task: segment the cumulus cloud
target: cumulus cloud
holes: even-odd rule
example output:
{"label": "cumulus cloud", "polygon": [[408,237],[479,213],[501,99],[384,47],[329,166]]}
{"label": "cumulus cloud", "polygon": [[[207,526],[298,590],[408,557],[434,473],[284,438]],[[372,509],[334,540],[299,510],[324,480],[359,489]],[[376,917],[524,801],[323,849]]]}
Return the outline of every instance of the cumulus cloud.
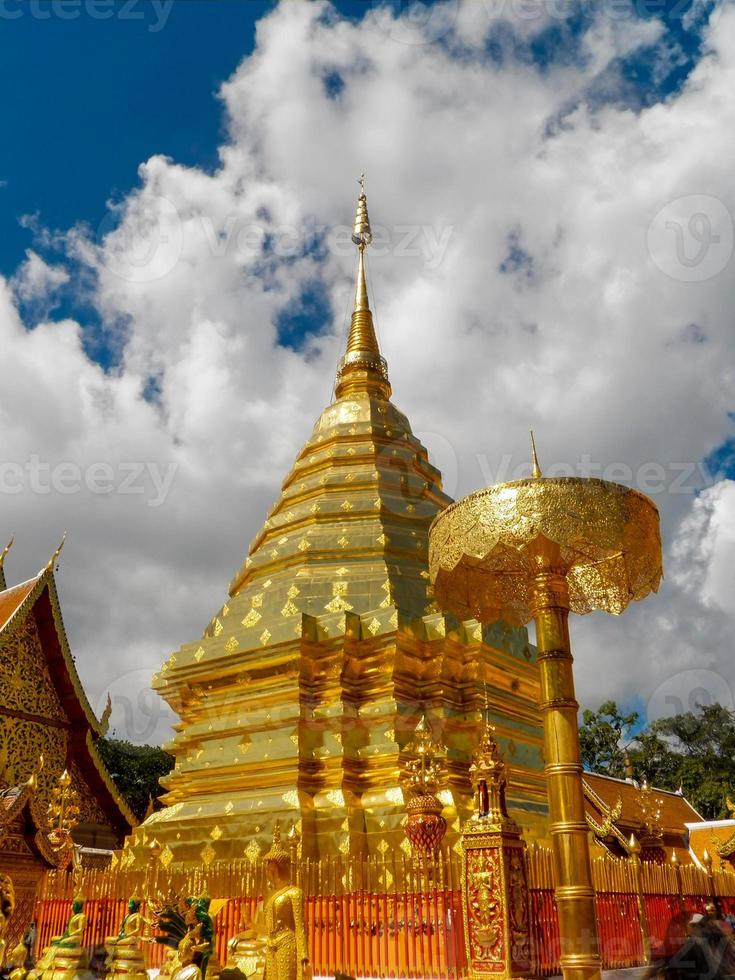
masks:
{"label": "cumulus cloud", "polygon": [[[489,4],[447,4],[423,27],[379,7],[355,23],[318,4],[282,4],[259,23],[256,47],[220,91],[228,132],[212,174],[157,156],[140,165],[140,187],[112,209],[101,237],[73,228],[63,242],[99,316],[110,362],[104,368],[88,357],[88,328],[66,319],[25,330],[17,308],[20,284],[34,277],[48,289],[62,273],[37,256],[0,295],[0,330],[10,382],[0,394],[6,460],[22,468],[18,489],[3,493],[6,527],[17,530],[16,565],[23,573],[44,560],[62,527],[70,532],[59,581],[65,612],[84,682],[100,705],[109,687],[117,697],[114,724],[136,738],[155,738],[168,721],[143,681],[178,644],[196,638],[224,598],[228,582],[318,412],[329,400],[349,302],[353,258],[348,233],[358,174],[365,170],[376,241],[369,258],[374,307],[397,402],[433,452],[453,496],[527,468],[527,429],[534,425],[543,464],[640,485],[660,505],[670,573],[661,594],[615,621],[595,616],[574,624],[580,695],[590,705],[610,696],[649,700],[667,677],[704,665],[733,684],[725,584],[729,484],[709,486],[704,460],[732,434],[732,284],[728,278],[735,202],[728,160],[735,113],[735,9],[725,9],[709,29],[706,52],[682,90],[640,111],[626,103],[620,58],[660,42],[659,22],[609,21],[601,10],[574,42],[579,55],[537,66],[522,45],[550,25],[510,22],[516,38],[501,57],[486,49],[499,21]],[[324,298],[324,320],[297,346],[280,343],[284,317],[298,315],[316,282]]]}
{"label": "cumulus cloud", "polygon": [[63,267],[50,265],[39,255],[34,251],[29,249],[26,253],[26,260],[19,268],[13,279],[14,292],[18,300],[27,303],[44,302],[50,298],[58,289],[69,281],[69,274]]}

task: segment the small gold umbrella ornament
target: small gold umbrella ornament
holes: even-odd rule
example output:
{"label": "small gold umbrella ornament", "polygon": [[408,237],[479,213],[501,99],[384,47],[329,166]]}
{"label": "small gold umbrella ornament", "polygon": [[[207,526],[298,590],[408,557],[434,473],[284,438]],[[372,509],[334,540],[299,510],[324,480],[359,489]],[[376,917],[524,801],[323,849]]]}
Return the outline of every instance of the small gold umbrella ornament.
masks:
{"label": "small gold umbrella ornament", "polygon": [[561,963],[565,980],[588,980],[601,970],[583,793],[582,772],[568,620],[569,612],[584,614],[597,609],[620,615],[630,602],[657,591],[663,574],[658,509],[648,497],[627,487],[602,480],[571,477],[543,478],[532,439],[533,477],[491,487],[460,500],[436,517],[430,532],[429,562],[436,600],[441,607],[461,619],[475,618],[483,624],[501,620],[518,627],[535,620],[540,678],[545,761],[561,943]]}

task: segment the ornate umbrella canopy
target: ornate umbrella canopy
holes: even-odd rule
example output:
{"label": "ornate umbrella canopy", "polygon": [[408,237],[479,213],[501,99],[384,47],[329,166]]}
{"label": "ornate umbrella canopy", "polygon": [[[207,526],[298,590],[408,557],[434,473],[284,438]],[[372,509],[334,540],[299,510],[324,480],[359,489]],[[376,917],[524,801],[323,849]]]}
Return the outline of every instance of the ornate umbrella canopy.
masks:
{"label": "ornate umbrella canopy", "polygon": [[553,569],[567,578],[570,610],[582,615],[596,609],[620,615],[630,602],[657,591],[663,574],[658,510],[650,498],[627,487],[602,480],[571,477],[547,478],[541,476],[498,485],[476,492],[447,508],[434,521],[430,532],[429,565],[437,603],[461,619],[474,618],[484,623],[502,619],[512,625],[524,625],[532,619],[533,580],[540,571]]}

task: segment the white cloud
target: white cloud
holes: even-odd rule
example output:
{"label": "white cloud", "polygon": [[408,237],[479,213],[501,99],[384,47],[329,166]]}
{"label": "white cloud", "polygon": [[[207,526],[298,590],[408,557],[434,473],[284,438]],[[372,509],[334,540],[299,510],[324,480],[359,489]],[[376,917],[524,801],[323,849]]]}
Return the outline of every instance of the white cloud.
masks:
{"label": "white cloud", "polygon": [[56,290],[69,281],[69,274],[63,267],[50,265],[34,251],[29,249],[26,253],[26,260],[19,268],[13,279],[14,290],[18,299],[23,302],[44,302],[49,299]]}
{"label": "white cloud", "polygon": [[[79,324],[45,322],[25,333],[7,288],[0,296],[0,332],[9,381],[0,394],[6,460],[25,463],[36,453],[57,477],[60,463],[75,464],[85,490],[3,493],[4,523],[18,534],[14,569],[24,574],[44,560],[64,526],[70,531],[59,584],[82,676],[95,698],[107,689],[132,690],[180,643],[195,638],[214,612],[297,451],[330,395],[353,264],[335,245],[325,259],[294,246],[316,221],[330,228],[350,222],[358,173],[367,172],[371,217],[391,232],[392,248],[371,255],[371,282],[396,401],[438,456],[454,496],[527,462],[527,428],[535,426],[543,464],[626,463],[633,484],[654,475],[672,572],[660,594],[618,620],[595,617],[573,624],[580,694],[591,705],[608,696],[649,698],[667,675],[703,664],[735,683],[728,641],[723,533],[697,523],[705,499],[723,516],[720,486],[695,499],[702,477],[696,466],[732,433],[732,285],[727,273],[687,282],[700,248],[726,248],[726,227],[708,225],[706,195],[735,215],[730,166],[735,109],[735,9],[725,10],[710,32],[709,49],[683,92],[639,113],[610,104],[592,113],[583,96],[601,75],[614,87],[613,63],[620,54],[654,41],[660,25],[593,23],[583,64],[552,64],[543,71],[510,57],[498,65],[482,54],[477,4],[462,5],[437,43],[401,43],[385,9],[353,24],[334,16],[321,4],[284,4],[259,23],[256,48],[221,91],[230,133],[214,175],[155,156],[140,168],[141,186],[111,216],[109,234],[99,243],[73,229],[65,243],[81,271],[98,276],[94,299],[121,363],[107,373],[87,359]],[[277,345],[277,317],[314,277],[325,283],[336,316],[300,353]],[[680,250],[672,226],[669,251],[650,257],[647,231],[666,204],[680,198]],[[102,492],[90,475],[100,463],[112,466],[114,492]],[[143,467],[134,493],[121,492],[122,469],[132,463]],[[443,259],[433,262],[427,225],[445,244]],[[160,507],[155,481],[174,471],[173,482]],[[694,592],[686,579],[690,561],[704,567]],[[339,75],[344,88],[331,98],[323,79]],[[38,258],[41,284],[60,272]],[[273,246],[264,256],[256,244],[265,232]]]}

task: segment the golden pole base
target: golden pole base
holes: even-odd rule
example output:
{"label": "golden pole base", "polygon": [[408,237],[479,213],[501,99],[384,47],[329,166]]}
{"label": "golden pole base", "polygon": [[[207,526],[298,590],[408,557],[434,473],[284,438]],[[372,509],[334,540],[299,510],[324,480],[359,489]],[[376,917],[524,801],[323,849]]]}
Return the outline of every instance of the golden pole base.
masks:
{"label": "golden pole base", "polygon": [[536,625],[541,691],[541,709],[544,731],[545,768],[549,799],[550,830],[556,881],[555,897],[558,911],[561,948],[560,959],[564,980],[594,980],[600,976],[602,965],[599,951],[594,890],[592,882],[577,725],[578,704],[575,697],[571,649],[568,627],[569,606],[567,584],[564,575],[544,569],[535,576],[533,594],[533,609]]}

